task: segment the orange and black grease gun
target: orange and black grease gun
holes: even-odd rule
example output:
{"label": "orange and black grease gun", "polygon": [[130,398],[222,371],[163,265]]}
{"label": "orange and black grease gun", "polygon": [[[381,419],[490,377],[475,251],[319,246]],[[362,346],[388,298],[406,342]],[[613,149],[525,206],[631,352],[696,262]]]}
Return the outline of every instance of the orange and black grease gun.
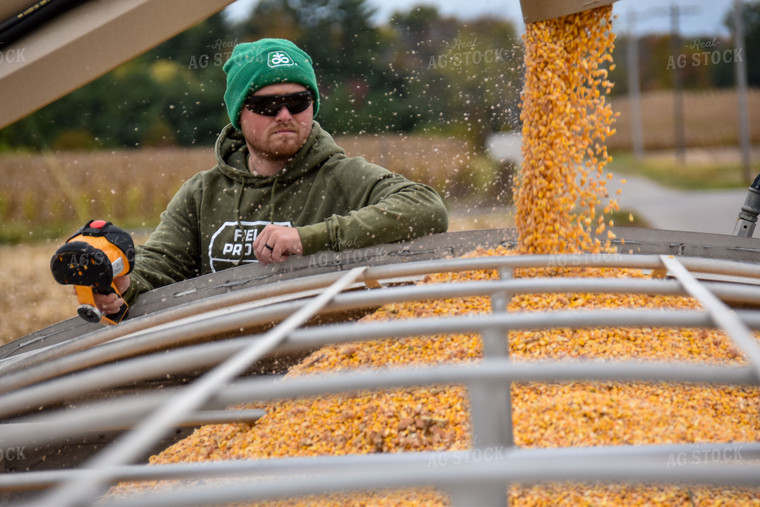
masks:
{"label": "orange and black grease gun", "polygon": [[121,297],[113,281],[117,277],[130,273],[134,266],[135,250],[132,238],[127,232],[103,220],[91,220],[66,241],[55,253],[51,261],[51,270],[56,281],[63,285],[74,285],[79,302],[78,315],[87,321],[116,324],[126,317],[129,307],[125,302],[117,313],[106,315],[99,311],[94,302],[94,293],[107,294],[116,293]]}

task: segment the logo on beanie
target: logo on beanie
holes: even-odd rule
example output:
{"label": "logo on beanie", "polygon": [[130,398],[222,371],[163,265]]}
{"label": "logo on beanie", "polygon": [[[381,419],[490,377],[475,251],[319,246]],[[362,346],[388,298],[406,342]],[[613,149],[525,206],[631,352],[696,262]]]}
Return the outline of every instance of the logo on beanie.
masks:
{"label": "logo on beanie", "polygon": [[268,66],[272,68],[297,65],[295,61],[287,52],[280,50],[276,51],[272,51],[268,53]]}

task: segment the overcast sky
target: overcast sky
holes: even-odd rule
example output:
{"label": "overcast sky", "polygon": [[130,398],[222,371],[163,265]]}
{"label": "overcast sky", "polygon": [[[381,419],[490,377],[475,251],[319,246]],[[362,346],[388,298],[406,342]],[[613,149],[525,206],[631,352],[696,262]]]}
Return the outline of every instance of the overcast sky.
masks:
{"label": "overcast sky", "polygon": [[[621,34],[629,29],[630,11],[636,12],[636,31],[639,35],[654,32],[667,33],[671,26],[670,7],[675,4],[681,13],[678,21],[682,36],[700,36],[729,35],[723,21],[733,5],[733,0],[619,0],[614,5],[614,11],[617,15],[617,32]],[[519,31],[524,30],[519,0],[426,0],[369,0],[377,8],[377,21],[383,23],[396,11],[408,11],[411,5],[427,4],[436,6],[441,14],[454,15],[462,19],[469,19],[485,15],[503,17],[514,21]],[[238,0],[227,8],[226,13],[234,17],[246,15],[258,0]]]}

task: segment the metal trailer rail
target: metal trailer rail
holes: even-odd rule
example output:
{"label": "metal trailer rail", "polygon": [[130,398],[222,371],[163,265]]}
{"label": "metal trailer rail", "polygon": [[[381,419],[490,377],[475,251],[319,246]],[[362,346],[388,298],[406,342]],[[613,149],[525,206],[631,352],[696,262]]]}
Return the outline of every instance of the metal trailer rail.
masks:
{"label": "metal trailer rail", "polygon": [[[695,483],[760,486],[760,441],[725,444],[625,446],[526,450],[515,446],[512,436],[510,386],[513,382],[582,380],[684,382],[760,386],[760,345],[751,332],[760,328],[760,266],[755,261],[758,242],[747,238],[687,236],[710,253],[704,257],[680,257],[690,243],[659,243],[643,246],[644,232],[631,231],[625,243],[642,254],[517,256],[442,259],[439,251],[429,260],[382,263],[338,263],[327,270],[264,287],[239,287],[79,336],[8,354],[0,364],[0,413],[3,446],[14,448],[87,438],[114,431],[118,437],[73,469],[19,471],[0,475],[0,488],[11,501],[33,501],[38,505],[200,505],[261,500],[335,491],[434,485],[449,494],[454,505],[505,505],[507,486],[513,482],[596,481]],[[178,429],[210,423],[254,421],[264,414],[258,410],[222,410],[233,404],[362,390],[455,383],[468,387],[474,448],[468,451],[409,453],[363,456],[331,456],[156,466],[136,464]],[[746,366],[727,366],[629,361],[557,361],[515,362],[509,359],[507,337],[510,330],[560,327],[686,327],[723,329],[746,359]],[[309,350],[330,343],[462,332],[478,332],[484,340],[484,359],[479,363],[376,370],[291,378],[245,375],[263,357]],[[514,294],[567,292],[682,294],[697,298],[703,311],[626,310],[508,313],[507,303]],[[386,322],[305,325],[317,317],[372,309],[387,302],[429,300],[474,295],[488,296],[492,307],[489,315],[415,319]],[[652,271],[654,277],[645,280],[513,278],[514,268],[550,266],[628,267]],[[202,478],[205,483],[125,498],[100,498],[110,485],[121,481],[164,480],[192,481]],[[398,285],[398,280],[415,280],[426,274],[491,269],[499,271],[499,280],[429,285]],[[192,378],[185,384],[135,393],[125,387],[188,371]],[[669,466],[669,456],[698,452],[710,452],[710,462]],[[238,329],[258,330],[229,338]],[[741,459],[732,459],[737,445],[741,445]],[[259,329],[269,322],[280,322],[274,327]]]}

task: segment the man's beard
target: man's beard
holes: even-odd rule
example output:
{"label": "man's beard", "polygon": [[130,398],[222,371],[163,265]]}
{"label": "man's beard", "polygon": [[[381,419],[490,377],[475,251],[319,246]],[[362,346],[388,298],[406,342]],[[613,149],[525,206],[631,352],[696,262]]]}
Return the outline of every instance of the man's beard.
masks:
{"label": "man's beard", "polygon": [[[261,157],[270,160],[282,160],[291,158],[301,147],[306,140],[302,137],[303,130],[305,126],[292,122],[273,125],[267,132],[263,139],[256,139],[249,143],[251,147]],[[284,129],[292,131],[294,135],[275,135],[274,133]]]}

